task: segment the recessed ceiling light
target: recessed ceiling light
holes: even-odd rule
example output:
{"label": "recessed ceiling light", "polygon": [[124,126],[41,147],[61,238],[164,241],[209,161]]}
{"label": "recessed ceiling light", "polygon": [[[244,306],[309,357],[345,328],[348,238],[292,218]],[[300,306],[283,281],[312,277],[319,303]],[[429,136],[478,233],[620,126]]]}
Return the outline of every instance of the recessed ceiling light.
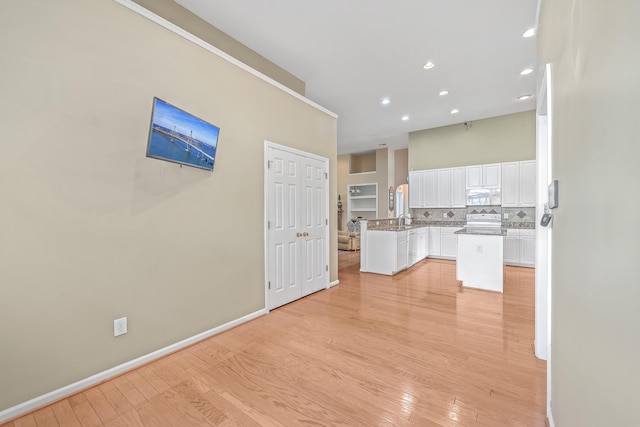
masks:
{"label": "recessed ceiling light", "polygon": [[526,95],[522,95],[517,98],[519,100],[526,100],[532,97],[530,94],[524,94]]}
{"label": "recessed ceiling light", "polygon": [[532,73],[533,71],[533,69],[531,68],[524,68],[526,69],[522,70],[520,74],[523,75],[527,75]]}
{"label": "recessed ceiling light", "polygon": [[383,98],[381,102],[384,105],[386,105],[390,103],[390,99],[388,98]]}
{"label": "recessed ceiling light", "polygon": [[535,29],[533,28],[531,28],[527,30],[521,35],[525,38],[529,38],[534,36],[535,34]]}
{"label": "recessed ceiling light", "polygon": [[439,92],[439,95],[442,96],[446,95],[450,92],[447,90],[443,90]]}
{"label": "recessed ceiling light", "polygon": [[406,115],[402,117],[403,122],[404,121],[408,121],[409,120],[409,116]]}
{"label": "recessed ceiling light", "polygon": [[460,112],[459,111],[458,109],[452,109],[450,113],[452,114],[456,114]]}
{"label": "recessed ceiling light", "polygon": [[427,61],[423,66],[424,69],[427,70],[434,68],[435,64],[431,61]]}

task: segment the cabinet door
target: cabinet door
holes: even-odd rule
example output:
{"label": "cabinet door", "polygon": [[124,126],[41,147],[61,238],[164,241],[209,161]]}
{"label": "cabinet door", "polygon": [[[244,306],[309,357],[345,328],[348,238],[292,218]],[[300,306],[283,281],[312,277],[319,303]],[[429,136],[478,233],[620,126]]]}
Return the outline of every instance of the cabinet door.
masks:
{"label": "cabinet door", "polygon": [[422,260],[423,259],[427,256],[428,252],[427,241],[428,241],[427,236],[427,229],[425,228],[421,228],[423,229],[418,230],[418,246],[417,250],[418,256],[418,261]]}
{"label": "cabinet door", "polygon": [[440,227],[429,227],[428,234],[428,256],[432,256],[439,257],[441,253],[441,231]]}
{"label": "cabinet door", "polygon": [[438,207],[451,207],[451,186],[450,169],[438,169],[437,172],[438,203]]}
{"label": "cabinet door", "polygon": [[[520,206],[535,206],[536,196],[536,162],[535,161],[523,161],[519,163],[519,202]],[[503,198],[504,196],[504,189],[503,191]]]}
{"label": "cabinet door", "polygon": [[501,188],[501,164],[497,163],[495,164],[487,164],[482,166],[483,172],[483,183],[484,188]]}
{"label": "cabinet door", "polygon": [[465,167],[460,167],[456,168],[451,168],[451,207],[466,207],[466,192],[465,171]]}
{"label": "cabinet door", "polygon": [[475,165],[473,166],[466,166],[466,188],[482,188],[482,165]]}
{"label": "cabinet door", "polygon": [[403,237],[401,234],[403,233],[397,233],[396,250],[396,263],[397,271],[405,270],[408,266],[408,239],[405,233]]}
{"label": "cabinet door", "polygon": [[519,162],[502,163],[502,189],[501,193],[502,197],[502,207],[514,207],[519,205],[520,174],[520,167]]}
{"label": "cabinet door", "polygon": [[418,261],[418,237],[416,231],[417,230],[413,230],[408,232],[408,265],[410,266],[414,264]]}
{"label": "cabinet door", "polygon": [[423,172],[423,201],[424,207],[438,207],[438,179],[437,170],[427,170]]}
{"label": "cabinet door", "polygon": [[522,265],[533,266],[535,265],[535,236],[532,232],[531,235],[520,235],[520,262]]}
{"label": "cabinet door", "polygon": [[460,228],[458,227],[441,227],[441,256],[455,259],[457,256],[457,235],[453,233]]}
{"label": "cabinet door", "polygon": [[409,208],[420,208],[424,206],[423,199],[422,176],[422,171],[410,171],[409,174],[409,179],[408,183],[409,191]]}
{"label": "cabinet door", "polygon": [[519,230],[507,229],[507,236],[504,237],[504,263],[514,265],[519,263],[520,253]]}

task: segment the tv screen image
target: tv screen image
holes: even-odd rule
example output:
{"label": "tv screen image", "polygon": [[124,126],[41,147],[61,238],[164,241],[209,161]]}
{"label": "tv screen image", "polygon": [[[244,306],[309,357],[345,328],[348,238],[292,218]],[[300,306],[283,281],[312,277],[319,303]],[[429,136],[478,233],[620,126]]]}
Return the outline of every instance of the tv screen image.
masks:
{"label": "tv screen image", "polygon": [[214,167],[219,135],[219,128],[155,97],[153,104],[152,116],[147,149],[147,156],[158,159],[169,161],[212,171]]}

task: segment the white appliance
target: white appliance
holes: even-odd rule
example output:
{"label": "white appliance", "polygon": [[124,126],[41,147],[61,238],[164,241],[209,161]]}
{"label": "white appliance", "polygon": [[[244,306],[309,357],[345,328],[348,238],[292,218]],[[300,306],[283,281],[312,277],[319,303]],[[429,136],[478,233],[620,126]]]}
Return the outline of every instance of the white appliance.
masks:
{"label": "white appliance", "polygon": [[466,205],[469,206],[496,205],[501,205],[501,189],[486,189],[482,188],[480,189],[467,189],[466,194]]}
{"label": "white appliance", "polygon": [[495,235],[501,235],[502,231],[501,214],[494,214],[484,213],[482,214],[467,214],[466,218],[467,222],[465,228],[467,233]]}

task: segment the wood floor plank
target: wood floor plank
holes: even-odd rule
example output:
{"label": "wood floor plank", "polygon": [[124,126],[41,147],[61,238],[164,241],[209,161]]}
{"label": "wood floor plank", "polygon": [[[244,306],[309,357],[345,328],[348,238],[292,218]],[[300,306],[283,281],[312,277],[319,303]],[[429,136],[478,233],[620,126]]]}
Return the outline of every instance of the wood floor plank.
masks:
{"label": "wood floor plank", "polygon": [[51,407],[48,406],[34,412],[34,416],[36,423],[38,427],[58,427],[59,424],[53,411]]}
{"label": "wood floor plank", "polygon": [[60,426],[69,427],[77,427],[82,426],[77,418],[69,401],[71,399],[65,399],[50,405],[53,411]]}
{"label": "wood floor plank", "polygon": [[340,285],[308,296],[194,345],[15,420],[3,427],[47,425],[73,426],[208,426],[277,427],[297,425],[380,426],[491,426],[544,426],[546,421],[546,362],[536,359],[533,351],[535,307],[535,271],[525,268],[505,267],[504,294],[462,288],[455,278],[455,262],[428,259],[393,277],[360,273],[355,255],[339,268]]}

